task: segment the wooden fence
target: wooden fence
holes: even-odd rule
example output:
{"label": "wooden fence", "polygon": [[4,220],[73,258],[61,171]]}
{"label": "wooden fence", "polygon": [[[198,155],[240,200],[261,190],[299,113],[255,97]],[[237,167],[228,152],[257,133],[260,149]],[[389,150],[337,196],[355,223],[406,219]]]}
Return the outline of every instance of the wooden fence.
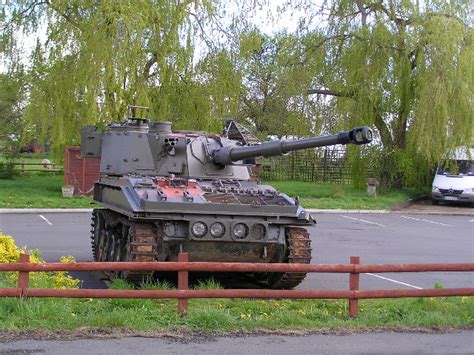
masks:
{"label": "wooden fence", "polygon": [[18,162],[14,162],[13,165],[14,165],[16,170],[23,173],[28,172],[37,172],[56,173],[64,171],[62,165],[50,163],[34,163]]}
{"label": "wooden fence", "polygon": [[[359,277],[360,273],[411,272],[474,272],[474,263],[442,264],[360,264],[360,257],[351,257],[351,264],[299,264],[253,263],[188,262],[188,253],[179,253],[177,262],[110,262],[54,263],[37,264],[29,262],[29,254],[20,254],[20,263],[6,263],[0,264],[0,272],[15,271],[19,272],[18,284],[17,288],[0,288],[0,297],[52,297],[75,298],[174,298],[178,299],[177,314],[186,315],[188,307],[188,299],[195,298],[249,298],[253,299],[276,298],[307,299],[345,299],[349,301],[348,313],[350,317],[356,317],[358,313],[358,299],[417,297],[431,297],[474,296],[474,287],[462,288],[399,290],[359,290]],[[257,289],[188,290],[188,271],[225,272],[287,272],[306,273],[310,272],[325,273],[349,273],[349,290],[279,290]],[[29,287],[29,272],[66,271],[113,271],[130,270],[178,271],[178,290],[113,290],[91,289],[45,289]]]}

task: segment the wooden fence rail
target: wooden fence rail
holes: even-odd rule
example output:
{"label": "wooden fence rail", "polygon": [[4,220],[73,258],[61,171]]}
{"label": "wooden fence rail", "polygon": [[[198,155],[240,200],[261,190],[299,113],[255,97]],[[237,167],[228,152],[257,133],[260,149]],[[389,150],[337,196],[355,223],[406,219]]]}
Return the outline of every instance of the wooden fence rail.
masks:
{"label": "wooden fence rail", "polygon": [[[178,299],[178,314],[186,316],[189,298],[253,298],[330,299],[347,299],[349,303],[349,317],[356,317],[358,313],[358,299],[417,297],[431,297],[474,296],[474,287],[462,288],[402,290],[359,290],[359,279],[360,273],[411,272],[474,272],[474,263],[426,264],[360,264],[360,257],[351,257],[351,264],[276,264],[242,263],[188,262],[188,253],[179,253],[178,262],[87,262],[66,264],[62,263],[47,263],[41,264],[29,262],[29,255],[25,254],[20,255],[20,263],[0,263],[0,272],[19,272],[18,284],[17,288],[0,288],[0,297],[55,297],[78,298],[174,298]],[[250,289],[202,290],[188,290],[188,275],[190,271],[235,272],[284,272],[349,273],[349,290],[284,290]],[[110,290],[88,289],[38,289],[29,287],[29,278],[30,272],[69,271],[125,271],[123,270],[136,271],[178,271],[178,290]]]}
{"label": "wooden fence rail", "polygon": [[60,165],[51,163],[30,163],[18,162],[14,162],[13,164],[17,170],[18,170],[22,172],[62,172],[64,168]]}

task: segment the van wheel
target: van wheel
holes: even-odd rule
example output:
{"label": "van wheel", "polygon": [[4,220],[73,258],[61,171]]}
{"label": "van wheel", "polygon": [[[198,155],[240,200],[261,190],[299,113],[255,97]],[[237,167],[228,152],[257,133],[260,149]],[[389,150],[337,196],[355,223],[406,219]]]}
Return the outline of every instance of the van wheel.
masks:
{"label": "van wheel", "polygon": [[438,200],[434,200],[433,198],[432,203],[434,205],[439,205],[439,201]]}

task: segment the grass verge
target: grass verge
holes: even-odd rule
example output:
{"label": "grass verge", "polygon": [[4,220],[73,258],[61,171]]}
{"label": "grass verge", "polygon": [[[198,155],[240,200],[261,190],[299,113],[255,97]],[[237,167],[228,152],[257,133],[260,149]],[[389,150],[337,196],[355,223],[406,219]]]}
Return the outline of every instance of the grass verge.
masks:
{"label": "grass verge", "polygon": [[63,175],[46,175],[29,175],[17,177],[11,180],[0,180],[0,208],[91,208],[91,198],[87,197],[80,197],[66,198],[62,197],[62,193],[61,189],[64,179]]}
{"label": "grass verge", "polygon": [[299,195],[301,205],[307,208],[334,209],[389,209],[393,206],[407,201],[411,198],[421,195],[421,193],[411,189],[393,190],[387,190],[373,197],[368,196],[365,190],[359,190],[354,188],[350,185],[311,182],[289,181],[269,181],[265,183],[273,186],[282,192],[293,198]]}
{"label": "grass verge", "polygon": [[[355,189],[349,185],[333,184],[310,182],[288,181],[269,181],[265,183],[273,186],[291,197],[300,196],[301,205],[307,208],[338,209],[389,209],[391,206],[405,202],[416,194],[416,190],[390,190],[373,197],[368,197],[365,191]],[[91,199],[86,197],[63,198],[61,191],[63,180],[63,175],[33,175],[19,176],[12,180],[0,180],[0,207],[5,208],[91,208]]]}
{"label": "grass verge", "polygon": [[[394,300],[360,300],[358,319],[350,319],[347,315],[347,301],[313,300],[243,300],[237,299],[189,300],[189,316],[181,318],[176,313],[176,300],[124,299],[35,299],[20,300],[4,298],[0,300],[0,329],[41,329],[58,330],[77,329],[82,327],[131,329],[139,331],[161,331],[175,329],[185,332],[217,333],[243,331],[282,330],[291,330],[344,329],[351,330],[386,327],[391,328],[472,328],[474,324],[472,311],[474,304],[474,297],[402,299]],[[121,280],[117,280],[113,282],[113,288],[126,289],[131,287]],[[150,284],[144,287],[148,289],[164,288],[163,286]],[[216,286],[211,283],[197,288],[212,288]],[[5,286],[5,280],[0,281],[0,286]]]}

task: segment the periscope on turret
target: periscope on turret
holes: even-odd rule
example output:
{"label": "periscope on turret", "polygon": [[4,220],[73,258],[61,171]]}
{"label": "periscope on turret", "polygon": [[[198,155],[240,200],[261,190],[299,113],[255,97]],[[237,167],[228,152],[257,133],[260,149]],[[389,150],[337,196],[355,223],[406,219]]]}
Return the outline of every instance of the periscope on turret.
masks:
{"label": "periscope on turret", "polygon": [[[109,124],[106,130],[99,132],[95,126],[85,127],[81,133],[81,155],[88,157],[101,157],[100,176],[94,187],[94,201],[103,207],[93,210],[91,235],[93,258],[98,261],[175,261],[180,251],[188,252],[190,261],[310,263],[311,257],[311,241],[306,228],[316,223],[309,213],[295,200],[271,187],[252,180],[250,173],[252,158],[283,155],[293,151],[337,144],[364,144],[372,141],[372,130],[367,127],[361,127],[334,135],[294,140],[260,142],[249,130],[232,120],[227,121],[223,135],[209,135],[198,132],[172,131],[170,122],[155,122],[130,114],[128,121]],[[286,289],[296,287],[305,277],[305,273],[268,273],[263,276],[248,275],[255,283],[268,287]],[[150,272],[122,272],[121,276],[133,283],[157,276]],[[145,108],[132,106],[130,112]]]}

